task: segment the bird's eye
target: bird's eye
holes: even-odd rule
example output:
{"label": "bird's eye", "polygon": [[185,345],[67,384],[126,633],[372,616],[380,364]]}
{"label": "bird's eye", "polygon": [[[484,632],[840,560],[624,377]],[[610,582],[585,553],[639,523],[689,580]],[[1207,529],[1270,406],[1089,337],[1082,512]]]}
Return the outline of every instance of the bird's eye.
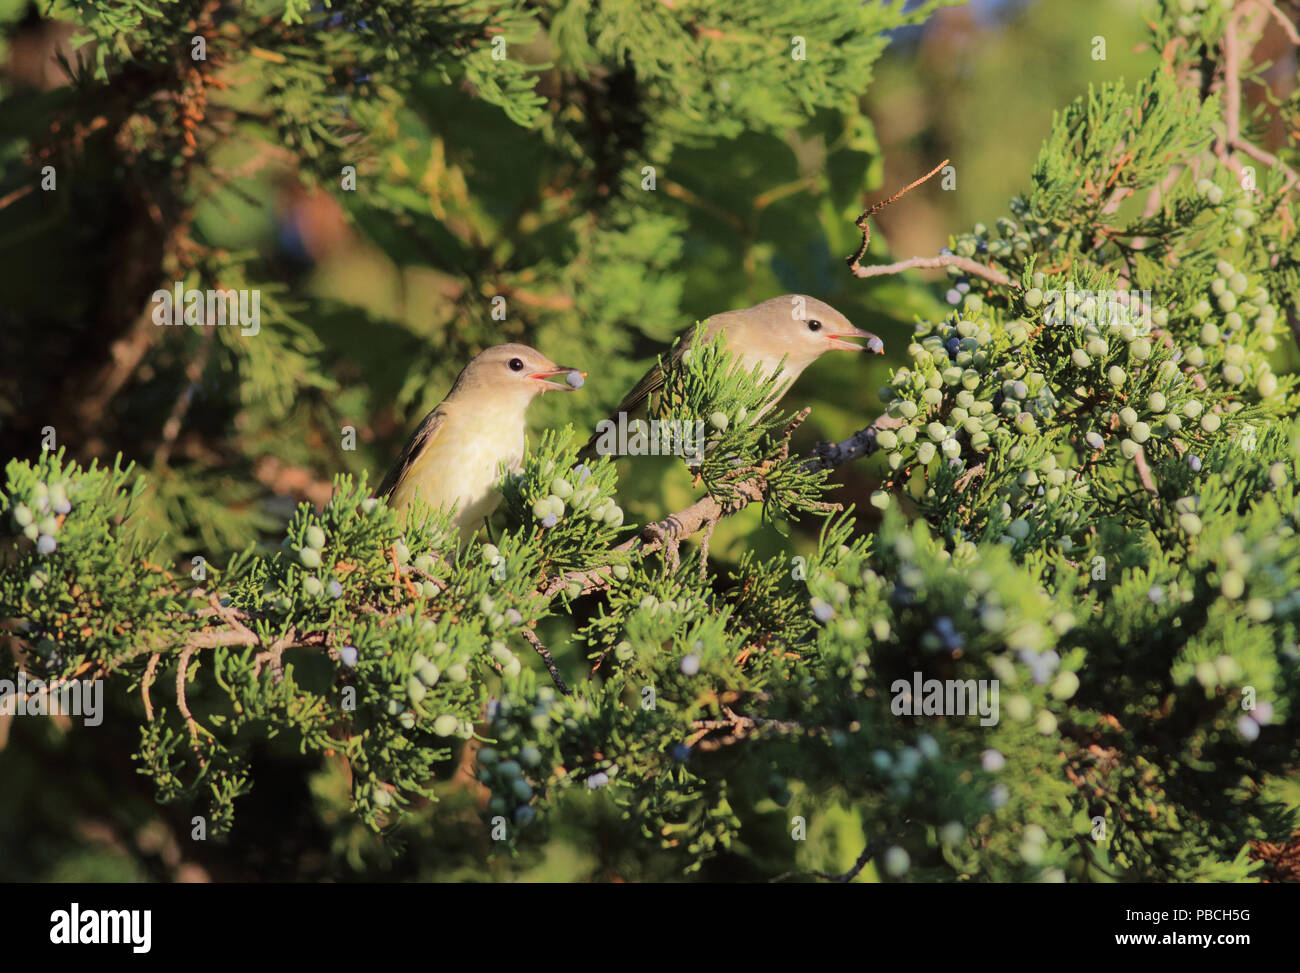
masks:
{"label": "bird's eye", "polygon": [[822,326],[821,322],[817,320],[810,320],[808,323],[809,330],[815,332],[820,330]]}
{"label": "bird's eye", "polygon": [[524,364],[522,360],[518,358],[512,358],[508,363],[508,367],[513,371],[518,372],[524,369]]}

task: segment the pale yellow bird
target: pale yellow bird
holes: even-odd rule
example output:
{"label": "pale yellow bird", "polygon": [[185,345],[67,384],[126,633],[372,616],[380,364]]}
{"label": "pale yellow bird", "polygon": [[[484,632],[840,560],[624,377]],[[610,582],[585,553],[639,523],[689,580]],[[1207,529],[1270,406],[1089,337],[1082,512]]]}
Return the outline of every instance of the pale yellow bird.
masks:
{"label": "pale yellow bird", "polygon": [[[404,512],[417,497],[432,508],[455,509],[454,519],[463,543],[469,539],[500,502],[499,484],[503,465],[508,472],[520,470],[525,449],[525,412],[536,395],[551,389],[572,391],[582,386],[585,373],[559,366],[535,349],[512,342],[488,348],[473,358],[460,374],[449,393],[416,429],[377,492],[397,511]],[[566,382],[549,381],[564,374]]]}
{"label": "pale yellow bird", "polygon": [[[749,373],[760,365],[763,377],[770,377],[780,367],[782,371],[780,385],[760,413],[772,408],[804,370],[826,352],[836,350],[884,352],[881,338],[853,326],[844,315],[826,303],[805,295],[783,295],[747,308],[714,315],[705,322],[704,335],[708,340],[723,332],[727,350],[737,357],[741,366]],[[609,421],[616,424],[619,412],[631,416],[639,412],[651,395],[663,388],[665,376],[657,362],[624,398]],[[602,432],[598,429],[579,455],[588,458],[596,454]],[[673,353],[673,362],[677,361],[689,346],[694,333],[693,329],[685,334]],[[866,339],[866,345],[855,344],[851,339]]]}

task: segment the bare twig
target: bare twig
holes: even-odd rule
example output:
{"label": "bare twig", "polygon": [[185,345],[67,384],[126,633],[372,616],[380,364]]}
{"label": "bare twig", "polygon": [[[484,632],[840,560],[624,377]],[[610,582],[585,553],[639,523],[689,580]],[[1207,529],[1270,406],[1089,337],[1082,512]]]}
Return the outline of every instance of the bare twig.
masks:
{"label": "bare twig", "polygon": [[185,384],[162,428],[162,439],[154,453],[154,466],[162,466],[167,463],[172,449],[181,429],[184,418],[192,403],[207,363],[215,339],[216,327],[204,327],[202,331],[200,347],[186,367]]}
{"label": "bare twig", "polygon": [[3,209],[32,192],[34,188],[33,184],[28,184],[0,198],[0,209]]}
{"label": "bare twig", "polygon": [[819,468],[830,469],[860,457],[869,455],[877,449],[877,437],[881,431],[900,427],[906,423],[904,419],[881,415],[869,426],[857,432],[845,440],[838,443],[819,442],[815,448],[815,455],[813,461]]}
{"label": "bare twig", "polygon": [[545,644],[539,638],[533,629],[525,627],[522,633],[541,657],[549,672],[553,681],[562,694],[571,696],[571,692],[561,676],[558,668]]}
{"label": "bare twig", "polygon": [[889,264],[853,268],[854,276],[861,278],[866,278],[900,273],[910,269],[934,269],[947,266],[955,266],[1000,286],[1019,287],[1019,284],[1002,272],[969,258],[949,254],[932,257],[915,257]]}
{"label": "bare twig", "polygon": [[1143,486],[1154,499],[1155,505],[1159,505],[1159,493],[1141,447],[1140,446],[1134,456],[1134,462],[1140,480]]}
{"label": "bare twig", "polygon": [[[193,748],[198,752],[198,739],[200,732],[210,737],[212,734],[200,725],[190,711],[186,695],[185,685],[190,658],[196,650],[195,646],[190,645],[182,650],[179,661],[175,683],[175,690],[178,707],[190,733]],[[207,762],[199,755],[202,763]]]}
{"label": "bare twig", "polygon": [[1300,46],[1300,33],[1293,22],[1286,17],[1275,5],[1271,0],[1256,0],[1260,7],[1276,20],[1293,45]]}
{"label": "bare twig", "polygon": [[150,696],[150,689],[155,677],[158,664],[162,654],[154,652],[150,657],[141,685],[141,692],[147,719],[151,721],[155,718]]}
{"label": "bare twig", "polygon": [[716,520],[708,523],[704,529],[700,544],[700,562],[699,567],[701,581],[707,580],[707,570],[709,547],[710,541],[717,524]]}
{"label": "bare twig", "polygon": [[860,260],[865,256],[869,246],[870,236],[869,219],[912,189],[928,180],[950,163],[950,159],[945,159],[927,174],[917,179],[889,198],[872,204],[854,223],[863,232],[863,238],[860,248],[846,259],[850,269],[856,276],[871,276],[860,272]]}
{"label": "bare twig", "polygon": [[[735,499],[725,505],[711,496],[707,496],[656,523],[646,524],[637,535],[614,548],[614,553],[633,553],[644,556],[663,550],[674,553],[682,541],[715,525],[723,517],[737,512],[749,504],[762,501],[766,495],[765,468],[761,466],[748,478],[734,485]],[[903,420],[881,415],[870,426],[839,444],[821,443],[806,462],[810,468],[829,469],[874,452],[879,431],[900,426]],[[552,598],[575,581],[581,585],[580,595],[605,590],[611,586],[610,566],[602,565],[594,568],[563,573],[546,580],[539,589],[543,597]],[[806,417],[810,410],[804,409],[784,429],[784,438]]]}
{"label": "bare twig", "polygon": [[846,883],[851,882],[880,850],[883,840],[878,839],[868,843],[851,868],[842,874],[833,874],[814,871],[795,871],[784,873],[775,877],[771,881],[776,882],[798,875],[805,875],[836,883]]}

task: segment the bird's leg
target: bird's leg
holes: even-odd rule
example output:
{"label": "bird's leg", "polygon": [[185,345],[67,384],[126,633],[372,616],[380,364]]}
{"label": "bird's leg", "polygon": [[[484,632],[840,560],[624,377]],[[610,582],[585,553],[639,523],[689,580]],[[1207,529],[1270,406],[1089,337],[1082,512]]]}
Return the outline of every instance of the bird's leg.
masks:
{"label": "bird's leg", "polygon": [[485,516],[484,519],[484,528],[489,540],[489,542],[495,545],[496,539],[493,535],[489,518]]}

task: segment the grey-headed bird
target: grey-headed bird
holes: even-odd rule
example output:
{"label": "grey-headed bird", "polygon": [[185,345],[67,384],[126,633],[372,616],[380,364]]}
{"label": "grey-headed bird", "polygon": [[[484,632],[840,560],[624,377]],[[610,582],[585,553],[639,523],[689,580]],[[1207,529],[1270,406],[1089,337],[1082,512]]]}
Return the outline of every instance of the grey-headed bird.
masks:
{"label": "grey-headed bird", "polygon": [[[704,336],[710,340],[721,331],[725,333],[726,347],[749,373],[759,366],[765,378],[782,366],[781,385],[759,414],[772,408],[804,370],[826,352],[834,350],[869,351],[883,355],[883,343],[877,335],[855,328],[842,313],[820,300],[804,295],[783,295],[747,308],[713,315],[705,324]],[[651,395],[663,388],[664,378],[661,368],[656,363],[620,403],[610,421],[616,422],[619,412],[631,416],[645,404]],[[595,447],[602,434],[599,430],[587,443],[579,455],[589,457],[596,453]],[[693,329],[678,344],[672,356],[675,363],[686,350],[693,335]],[[866,345],[855,344],[851,339],[866,339]]]}
{"label": "grey-headed bird", "polygon": [[[449,393],[416,429],[377,492],[395,509],[402,513],[416,497],[432,508],[456,509],[454,520],[464,544],[500,503],[499,483],[503,463],[508,472],[520,469],[525,449],[525,415],[527,407],[538,394],[551,389],[572,390],[581,387],[583,372],[557,365],[538,351],[524,344],[512,343],[490,347],[474,357],[460,373]],[[550,380],[566,374],[565,383]]]}

